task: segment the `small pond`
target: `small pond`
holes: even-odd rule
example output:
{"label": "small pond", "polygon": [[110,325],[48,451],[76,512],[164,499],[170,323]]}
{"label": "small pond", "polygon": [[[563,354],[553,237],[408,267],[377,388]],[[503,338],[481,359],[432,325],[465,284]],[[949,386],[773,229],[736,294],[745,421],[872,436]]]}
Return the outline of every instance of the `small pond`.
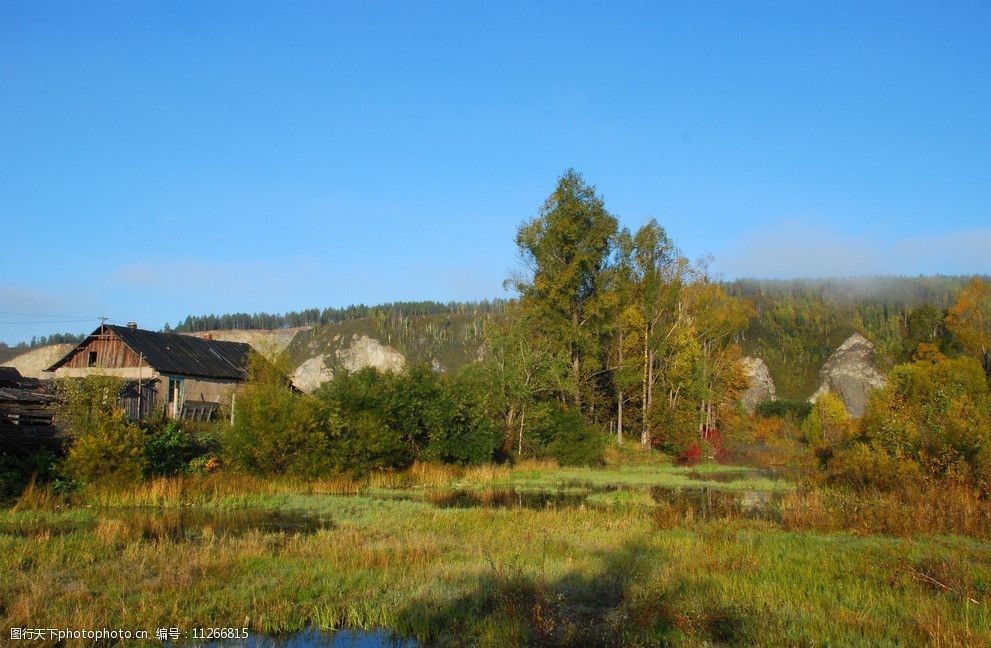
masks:
{"label": "small pond", "polygon": [[588,493],[579,492],[523,491],[508,488],[500,489],[435,491],[428,494],[426,500],[439,508],[514,508],[535,509],[558,508],[577,508],[583,505]]}
{"label": "small pond", "polygon": [[775,480],[781,479],[781,475],[773,470],[758,470],[747,469],[743,470],[726,470],[711,472],[705,472],[694,470],[687,473],[688,478],[695,481],[702,481],[724,483],[730,483],[747,479],[760,478]]}
{"label": "small pond", "polygon": [[668,507],[681,516],[690,515],[704,519],[734,517],[775,520],[780,517],[780,494],[757,491],[723,491],[709,488],[693,489],[675,489],[655,487],[650,489],[651,496],[656,504],[662,507]]}
{"label": "small pond", "polygon": [[644,492],[655,506],[667,507],[681,515],[692,515],[699,518],[743,517],[757,519],[777,519],[780,495],[758,491],[723,491],[707,487],[683,488],[655,487],[643,490],[607,488],[590,488],[586,491],[518,491],[513,488],[473,490],[437,490],[426,493],[423,500],[439,508],[467,509],[472,508],[505,509],[575,509],[595,506],[605,508],[612,506],[608,500],[590,504],[589,496],[603,494],[617,494],[616,506],[631,507],[623,502],[623,493]]}

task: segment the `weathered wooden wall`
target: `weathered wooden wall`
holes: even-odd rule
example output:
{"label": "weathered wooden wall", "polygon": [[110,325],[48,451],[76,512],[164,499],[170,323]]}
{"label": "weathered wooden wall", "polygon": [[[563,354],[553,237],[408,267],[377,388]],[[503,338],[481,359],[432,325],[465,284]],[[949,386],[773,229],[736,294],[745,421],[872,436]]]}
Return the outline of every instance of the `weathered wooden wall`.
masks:
{"label": "weathered wooden wall", "polygon": [[98,368],[118,368],[148,366],[147,363],[142,362],[138,354],[125,345],[122,341],[110,333],[106,333],[97,337],[75,352],[71,358],[62,366],[68,368],[89,368],[89,352],[96,352],[96,363],[91,367]]}

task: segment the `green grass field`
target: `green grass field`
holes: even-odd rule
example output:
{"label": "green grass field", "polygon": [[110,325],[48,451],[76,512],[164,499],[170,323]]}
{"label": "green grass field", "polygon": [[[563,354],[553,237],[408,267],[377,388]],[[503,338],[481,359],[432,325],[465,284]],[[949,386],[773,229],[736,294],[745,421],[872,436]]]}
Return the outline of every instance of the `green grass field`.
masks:
{"label": "green grass field", "polygon": [[[667,466],[602,469],[560,469],[532,464],[515,469],[491,467],[461,471],[431,466],[363,482],[273,483],[215,475],[204,480],[163,480],[125,492],[88,494],[66,507],[21,505],[0,514],[0,613],[5,627],[132,628],[231,626],[278,634],[308,627],[386,628],[430,645],[633,645],[830,645],[991,645],[991,543],[961,536],[892,537],[788,530],[777,522],[726,513],[703,518],[691,510],[673,510],[651,494],[650,487],[694,488],[701,484],[723,493],[763,486],[780,493],[791,488],[787,482],[735,473],[728,482],[715,478],[726,466],[694,470]],[[485,505],[447,508],[415,494],[455,488],[484,492],[508,488],[527,490],[589,489],[589,495],[627,498],[626,506],[575,504],[537,508]],[[258,523],[274,512],[318,522],[307,527],[274,530]],[[247,515],[226,526],[216,521],[227,515]]]}

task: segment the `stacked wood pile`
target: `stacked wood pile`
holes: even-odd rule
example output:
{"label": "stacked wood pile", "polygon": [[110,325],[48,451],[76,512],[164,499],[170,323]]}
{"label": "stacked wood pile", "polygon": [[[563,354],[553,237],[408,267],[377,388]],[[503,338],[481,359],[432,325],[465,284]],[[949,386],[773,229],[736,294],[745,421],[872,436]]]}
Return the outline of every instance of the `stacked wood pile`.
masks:
{"label": "stacked wood pile", "polygon": [[61,435],[53,423],[55,396],[45,391],[43,385],[25,382],[20,386],[0,387],[0,449],[9,450],[29,450],[44,445],[59,444]]}

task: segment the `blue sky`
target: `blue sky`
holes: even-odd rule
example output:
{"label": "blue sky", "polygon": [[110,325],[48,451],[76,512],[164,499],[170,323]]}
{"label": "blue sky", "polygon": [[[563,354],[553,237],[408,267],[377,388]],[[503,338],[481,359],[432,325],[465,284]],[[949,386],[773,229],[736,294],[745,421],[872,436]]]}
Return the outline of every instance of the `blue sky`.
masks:
{"label": "blue sky", "polygon": [[354,2],[348,3],[146,2],[48,3],[0,2],[0,203],[6,272],[0,275],[0,339],[10,343],[59,330],[86,331],[100,314],[154,329],[191,313],[288,309],[412,299],[471,299],[505,296],[501,281],[517,262],[513,239],[517,225],[533,216],[563,170],[574,166],[599,189],[611,211],[632,228],[655,216],[690,256],[712,255],[712,269],[724,277],[991,272],[991,4],[935,2],[667,3]]}

